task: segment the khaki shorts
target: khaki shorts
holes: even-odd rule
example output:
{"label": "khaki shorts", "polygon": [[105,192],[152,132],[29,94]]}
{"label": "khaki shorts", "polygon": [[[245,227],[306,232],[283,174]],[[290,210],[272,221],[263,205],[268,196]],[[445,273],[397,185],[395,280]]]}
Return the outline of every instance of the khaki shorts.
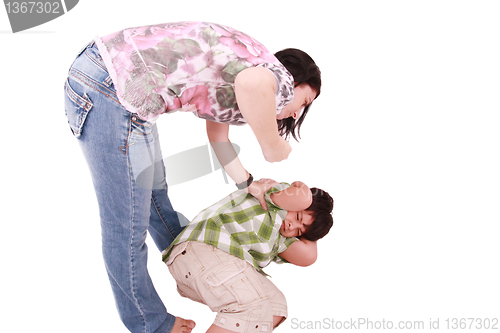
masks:
{"label": "khaki shorts", "polygon": [[167,264],[171,273],[177,282],[178,291],[180,295],[209,306],[212,311],[217,313],[214,325],[236,332],[273,332],[273,316],[287,317],[287,310],[286,299],[279,289],[267,278],[261,274],[249,263],[203,242],[184,242],[175,246],[169,258]]}

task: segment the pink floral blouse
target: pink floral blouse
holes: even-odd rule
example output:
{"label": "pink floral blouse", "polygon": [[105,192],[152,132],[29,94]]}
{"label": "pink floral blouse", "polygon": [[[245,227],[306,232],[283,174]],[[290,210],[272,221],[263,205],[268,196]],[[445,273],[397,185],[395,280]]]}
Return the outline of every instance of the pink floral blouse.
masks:
{"label": "pink floral blouse", "polygon": [[245,68],[260,66],[267,68],[273,73],[277,81],[276,104],[276,113],[280,112],[293,98],[294,81],[292,76],[271,52],[250,36],[228,27],[217,24],[200,22],[179,22],[126,29],[95,40],[115,86],[119,100],[130,112],[135,113],[143,120],[155,121],[160,114],[177,111],[191,111],[198,117],[222,123],[241,125],[246,123],[237,106],[234,89],[234,81],[237,74]]}

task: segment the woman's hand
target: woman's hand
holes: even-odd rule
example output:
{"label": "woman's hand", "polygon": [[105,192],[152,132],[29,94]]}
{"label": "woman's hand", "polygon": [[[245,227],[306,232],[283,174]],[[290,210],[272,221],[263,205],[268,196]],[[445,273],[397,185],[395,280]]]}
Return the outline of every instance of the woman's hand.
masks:
{"label": "woman's hand", "polygon": [[264,210],[267,210],[267,205],[264,197],[266,192],[275,186],[279,183],[271,179],[259,179],[261,180],[252,182],[248,188],[247,186],[246,192],[250,194],[259,200],[259,202]]}
{"label": "woman's hand", "polygon": [[263,157],[269,162],[279,162],[288,158],[289,155],[292,150],[291,146],[288,141],[280,137],[277,145],[271,146],[266,147],[266,146],[262,147]]}
{"label": "woman's hand", "polygon": [[291,186],[281,191],[271,194],[271,199],[276,205],[285,210],[290,211],[301,211],[306,209],[311,206],[312,202],[312,193],[308,186],[303,183],[299,181],[296,181],[291,184]]}

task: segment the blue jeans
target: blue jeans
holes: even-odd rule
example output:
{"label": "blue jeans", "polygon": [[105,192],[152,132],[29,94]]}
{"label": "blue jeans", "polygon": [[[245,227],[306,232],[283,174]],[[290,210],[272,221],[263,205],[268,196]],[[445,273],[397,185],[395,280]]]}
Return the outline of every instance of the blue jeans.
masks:
{"label": "blue jeans", "polygon": [[166,249],[188,222],[182,215],[174,211],[168,197],[165,173],[156,125],[143,121],[125,109],[119,102],[112,82],[96,46],[91,42],[79,55],[71,66],[65,86],[65,108],[70,127],[74,135],[78,140],[91,172],[93,182],[98,201],[102,234],[102,245],[104,261],[120,316],[126,327],[132,332],[170,332],[175,321],[175,317],[168,313],[153,285],[147,269],[147,254],[146,237],[148,230],[159,250]]}

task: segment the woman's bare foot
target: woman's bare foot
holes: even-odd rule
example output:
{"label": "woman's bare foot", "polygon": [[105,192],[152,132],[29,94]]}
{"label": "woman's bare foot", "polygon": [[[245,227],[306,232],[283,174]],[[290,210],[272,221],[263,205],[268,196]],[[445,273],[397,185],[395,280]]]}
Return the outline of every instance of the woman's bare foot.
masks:
{"label": "woman's bare foot", "polygon": [[190,333],[195,326],[196,324],[194,321],[190,320],[186,320],[182,318],[176,316],[176,320],[173,327],[171,331],[171,333]]}

